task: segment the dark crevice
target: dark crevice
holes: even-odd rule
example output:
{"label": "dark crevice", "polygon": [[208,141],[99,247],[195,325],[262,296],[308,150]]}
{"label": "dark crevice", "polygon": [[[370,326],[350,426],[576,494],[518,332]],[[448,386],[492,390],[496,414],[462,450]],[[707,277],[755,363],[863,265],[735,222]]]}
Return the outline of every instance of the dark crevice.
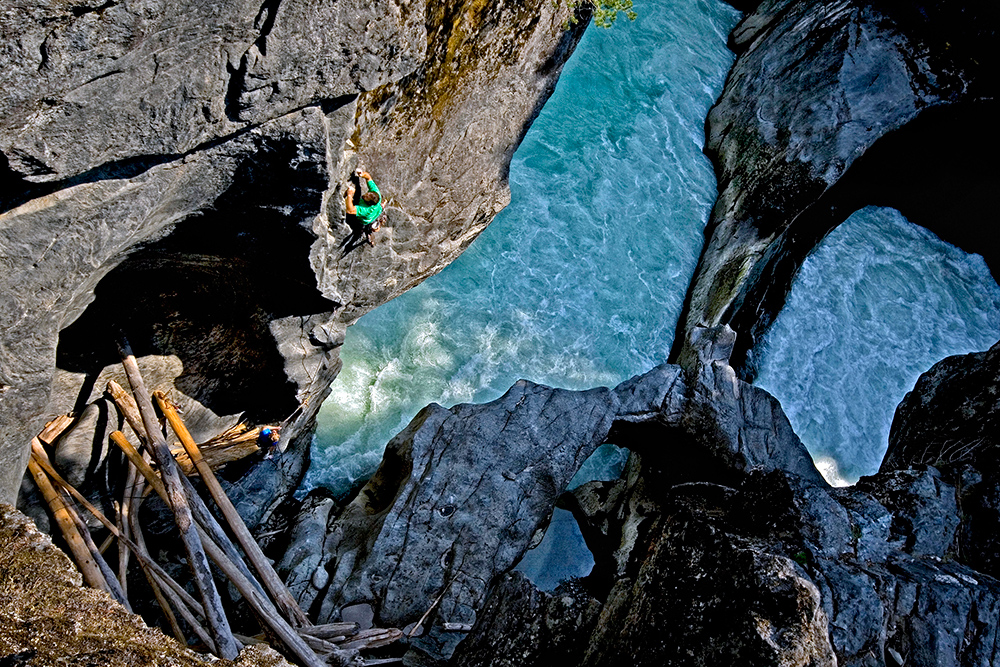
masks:
{"label": "dark crevice", "polygon": [[124,73],[124,70],[113,70],[100,74],[90,79],[77,87],[81,88],[92,83],[105,78]]}
{"label": "dark crevice", "polygon": [[235,123],[242,122],[241,114],[243,107],[240,99],[245,89],[245,82],[248,65],[248,58],[245,53],[241,59],[239,66],[235,68],[231,65],[227,63],[227,70],[229,74],[229,80],[225,100],[225,112],[229,120]]}
{"label": "dark crevice", "polygon": [[39,51],[41,59],[37,71],[39,72],[43,72],[48,69],[50,63],[49,44],[49,40],[55,35],[54,31],[49,33],[39,46]]}
{"label": "dark crevice", "polygon": [[[227,70],[229,77],[225,99],[225,113],[231,122],[243,122],[242,112],[247,108],[241,98],[247,92],[246,81],[248,71],[249,49],[241,57],[239,65],[235,67],[227,63]],[[264,0],[255,18],[254,27],[260,32],[253,44],[262,56],[267,56],[267,38],[273,29],[276,19],[281,0]]]}
{"label": "dark crevice", "polygon": [[109,0],[99,6],[94,7],[85,5],[72,7],[70,11],[76,17],[80,17],[90,13],[103,14],[104,11],[117,5],[119,3],[113,0]]}
{"label": "dark crevice", "polygon": [[296,408],[295,385],[288,380],[270,325],[275,319],[333,312],[340,306],[320,295],[307,257],[315,237],[299,223],[317,214],[326,185],[325,170],[311,162],[295,163],[298,147],[294,141],[260,139],[257,151],[238,168],[232,186],[209,209],[178,224],[169,236],[139,248],[97,284],[95,299],[82,316],[61,332],[56,365],[63,370],[92,374],[118,362],[113,333],[118,329],[129,339],[137,355],[177,355],[184,369],[173,385],[219,415],[243,412],[253,421],[281,420]]}
{"label": "dark crevice", "polygon": [[10,169],[9,161],[6,155],[0,151],[0,213],[5,212],[29,200],[32,196],[25,196],[26,191],[32,186],[19,174]]}
{"label": "dark crevice", "polygon": [[282,0],[264,0],[255,19],[254,26],[260,31],[259,36],[255,43],[261,54],[266,56],[266,38],[271,32],[275,23],[278,10]]}

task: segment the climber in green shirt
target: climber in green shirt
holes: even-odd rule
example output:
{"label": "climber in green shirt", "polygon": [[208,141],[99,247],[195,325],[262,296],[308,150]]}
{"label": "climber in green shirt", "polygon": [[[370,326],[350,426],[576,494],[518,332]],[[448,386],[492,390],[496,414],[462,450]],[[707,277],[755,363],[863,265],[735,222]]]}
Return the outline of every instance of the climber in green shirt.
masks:
{"label": "climber in green shirt", "polygon": [[358,169],[355,173],[361,181],[367,184],[367,191],[362,194],[360,203],[355,206],[354,201],[355,189],[353,184],[349,186],[345,199],[345,206],[348,214],[356,216],[363,226],[363,232],[369,245],[375,246],[373,235],[381,226],[379,219],[383,211],[381,193],[368,172]]}

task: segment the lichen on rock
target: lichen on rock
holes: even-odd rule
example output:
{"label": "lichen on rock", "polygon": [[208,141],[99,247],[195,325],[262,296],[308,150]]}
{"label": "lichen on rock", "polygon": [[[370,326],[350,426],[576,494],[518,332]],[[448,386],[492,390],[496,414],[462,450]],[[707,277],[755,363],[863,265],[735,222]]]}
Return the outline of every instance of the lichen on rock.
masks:
{"label": "lichen on rock", "polygon": [[142,665],[198,666],[207,664],[237,667],[291,667],[278,653],[266,646],[256,645],[245,648],[236,660],[228,661],[197,653],[143,623],[141,618],[129,612],[106,593],[82,586],[82,577],[67,556],[26,517],[9,505],[0,505],[0,579],[0,658],[11,663],[41,667],[70,664],[98,664],[104,667],[131,667]]}

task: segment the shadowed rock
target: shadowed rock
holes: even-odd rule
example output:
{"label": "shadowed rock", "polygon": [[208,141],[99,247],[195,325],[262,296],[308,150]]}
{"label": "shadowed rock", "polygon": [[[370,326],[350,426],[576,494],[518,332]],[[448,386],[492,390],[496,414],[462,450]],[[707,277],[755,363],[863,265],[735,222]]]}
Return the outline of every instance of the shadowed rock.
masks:
{"label": "shadowed rock", "polygon": [[455,667],[548,667],[552,665],[577,665],[582,657],[586,639],[593,630],[601,605],[576,582],[563,583],[550,594],[540,591],[520,573],[515,572],[505,576],[496,587],[482,612],[481,619],[459,647],[453,659]]}
{"label": "shadowed rock", "polygon": [[732,364],[742,378],[755,376],[753,353],[784,304],[786,294],[801,263],[823,237],[855,211],[867,205],[891,206],[965,250],[982,254],[996,276],[1000,260],[995,234],[984,234],[981,220],[991,220],[991,177],[978,156],[996,151],[997,134],[989,129],[969,135],[982,118],[996,116],[996,6],[986,2],[893,3],[869,0],[769,0],[759,3],[732,32],[729,45],[738,54],[720,98],[708,117],[706,151],[715,164],[720,193],[708,224],[704,246],[675,336],[672,360],[682,355],[695,326],[728,323],[739,335]]}
{"label": "shadowed rock", "polygon": [[940,467],[948,484],[957,487],[962,511],[957,550],[964,562],[995,577],[1000,577],[1000,438],[1000,343],[987,351],[952,357],[940,361],[922,375],[897,408],[889,435],[889,446],[879,475],[906,475],[909,468],[919,468],[928,464]]}
{"label": "shadowed rock", "polygon": [[[914,511],[904,506],[883,505],[862,489],[836,490],[814,486],[780,471],[747,474],[739,487],[725,492],[713,485],[682,484],[663,494],[660,513],[646,539],[637,544],[638,560],[634,573],[619,580],[609,595],[583,665],[717,665],[726,663],[764,665],[988,665],[1000,658],[996,623],[1000,618],[1000,583],[953,560],[948,540],[919,541],[919,532],[896,527],[892,516]],[[904,493],[929,515],[954,514],[954,488],[950,497],[916,477]],[[867,478],[868,489],[882,489],[888,480]]]}

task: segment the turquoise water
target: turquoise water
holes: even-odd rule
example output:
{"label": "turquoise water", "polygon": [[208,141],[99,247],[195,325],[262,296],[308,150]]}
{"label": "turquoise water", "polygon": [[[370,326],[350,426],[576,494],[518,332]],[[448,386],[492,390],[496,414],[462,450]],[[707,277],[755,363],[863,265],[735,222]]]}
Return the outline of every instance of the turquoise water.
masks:
{"label": "turquoise water", "polygon": [[512,202],[462,256],[440,274],[366,316],[349,330],[341,355],[345,365],[321,411],[308,485],[325,485],[339,491],[375,470],[386,442],[427,403],[483,402],[499,397],[519,378],[572,389],[615,385],[662,362],[667,357],[684,295],[700,250],[703,229],[717,192],[712,167],[702,153],[706,113],[720,91],[733,56],[724,44],[739,15],[730,6],[715,0],[680,0],[675,2],[637,3],[638,18],[633,24],[621,19],[610,31],[590,27],[563,73],[556,90],[527,135],[511,166]]}
{"label": "turquoise water", "polygon": [[[349,332],[341,354],[345,366],[321,412],[307,486],[324,485],[341,492],[376,469],[385,444],[427,403],[485,402],[500,396],[519,378],[574,389],[613,385],[665,361],[716,190],[712,167],[702,153],[705,115],[720,91],[733,56],[724,44],[739,14],[717,0],[636,3],[640,17],[606,31],[590,27],[563,73],[556,91],[529,132],[511,166],[512,203],[459,259],[437,276],[362,318]],[[922,371],[946,355],[985,349],[1000,337],[1000,291],[981,258],[963,253],[887,209],[864,209],[832,233],[805,263],[768,340],[757,382],[778,397],[799,435],[830,478],[852,481],[879,468],[894,408]],[[621,463],[621,453],[602,448],[590,474]],[[573,567],[586,574],[586,558]]]}
{"label": "turquoise water", "polygon": [[794,283],[786,305],[769,334],[757,383],[779,399],[792,425],[828,479],[838,483],[852,483],[878,469],[887,446],[888,433],[895,408],[923,372],[943,357],[987,349],[1000,338],[1000,291],[981,256],[967,254],[907,220],[896,210],[871,207],[859,211],[834,230],[807,259]]}

